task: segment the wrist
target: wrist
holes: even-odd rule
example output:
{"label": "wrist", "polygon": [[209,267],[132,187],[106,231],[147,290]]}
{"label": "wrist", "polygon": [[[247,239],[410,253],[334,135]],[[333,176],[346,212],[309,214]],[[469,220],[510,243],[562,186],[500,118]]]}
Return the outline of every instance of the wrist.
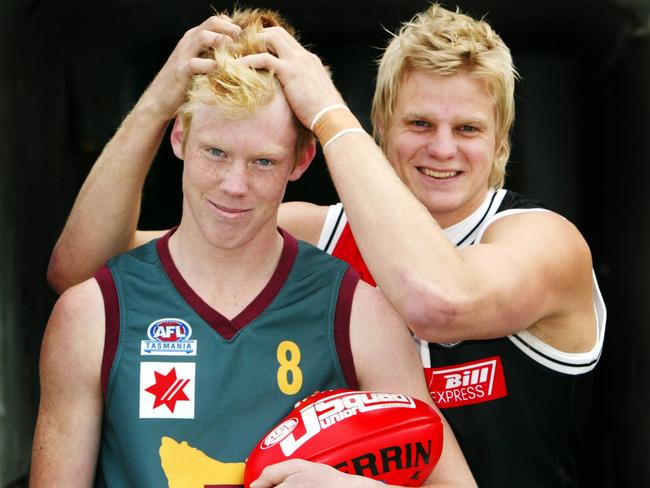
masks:
{"label": "wrist", "polygon": [[148,117],[152,122],[165,123],[173,119],[176,115],[177,110],[184,100],[184,95],[177,99],[172,89],[165,94],[160,88],[162,87],[156,85],[156,79],[146,89],[136,104],[133,110],[142,113],[142,115]]}
{"label": "wrist", "polygon": [[128,119],[132,119],[135,123],[145,124],[150,127],[166,127],[169,122],[175,118],[175,111],[157,102],[154,97],[148,97],[145,93],[138,101],[128,114]]}
{"label": "wrist", "polygon": [[326,107],[316,114],[313,119],[310,127],[321,144],[324,149],[332,142],[343,135],[356,132],[365,133],[365,132],[358,120],[345,104],[335,104]]}

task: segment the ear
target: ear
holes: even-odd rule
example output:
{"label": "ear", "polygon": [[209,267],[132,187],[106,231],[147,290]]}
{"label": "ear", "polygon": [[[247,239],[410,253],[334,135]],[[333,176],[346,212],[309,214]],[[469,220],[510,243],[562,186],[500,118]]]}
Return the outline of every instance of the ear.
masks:
{"label": "ear", "polygon": [[174,122],[174,124],[171,132],[170,139],[174,154],[180,159],[182,160],[184,159],[183,150],[183,125],[180,117],[178,115]]}
{"label": "ear", "polygon": [[289,181],[294,181],[300,178],[307,169],[311,163],[315,156],[316,150],[316,143],[313,138],[310,143],[304,148],[289,177]]}
{"label": "ear", "polygon": [[383,124],[379,121],[377,121],[375,126],[376,126],[377,131],[382,140],[384,140],[384,128]]}

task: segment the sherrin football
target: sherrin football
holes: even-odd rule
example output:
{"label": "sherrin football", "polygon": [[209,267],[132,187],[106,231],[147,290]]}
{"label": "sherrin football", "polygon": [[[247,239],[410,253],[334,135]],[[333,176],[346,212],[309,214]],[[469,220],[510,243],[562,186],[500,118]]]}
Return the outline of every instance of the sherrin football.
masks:
{"label": "sherrin football", "polygon": [[246,488],[258,477],[266,466],[290,459],[298,458],[330,465],[344,472],[365,476],[390,484],[406,486],[421,486],[434,468],[441,454],[443,442],[442,426],[440,418],[431,406],[424,402],[403,394],[338,389],[325,392],[318,392],[303,400],[254,447],[246,463],[244,482]]}

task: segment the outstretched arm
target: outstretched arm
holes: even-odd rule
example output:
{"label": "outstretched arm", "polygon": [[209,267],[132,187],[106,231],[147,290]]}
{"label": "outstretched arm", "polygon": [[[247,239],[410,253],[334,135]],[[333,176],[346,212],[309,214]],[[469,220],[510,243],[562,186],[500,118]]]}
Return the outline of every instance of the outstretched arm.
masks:
{"label": "outstretched arm", "polygon": [[103,405],[100,382],[100,376],[104,330],[104,309],[100,291],[95,280],[89,280],[69,290],[57,302],[49,320],[42,344],[40,363],[41,397],[34,438],[30,479],[30,486],[36,487],[59,486],[92,486],[99,447]]}
{"label": "outstretched arm", "polygon": [[47,276],[50,286],[59,292],[90,277],[109,258],[155,237],[161,233],[136,233],[142,190],[147,173],[159,147],[167,126],[184,100],[187,85],[194,74],[207,72],[216,68],[214,60],[200,58],[201,53],[238,32],[240,28],[223,16],[214,16],[185,33],[162,68],[99,156],[81,189],[61,235],[51,255]]}
{"label": "outstretched arm", "polygon": [[[583,352],[592,349],[594,336],[594,321],[592,295],[591,254],[582,236],[568,221],[551,212],[510,216],[490,226],[481,244],[460,250],[450,243],[429,211],[399,178],[379,148],[368,134],[354,131],[332,140],[330,136],[345,128],[359,127],[353,115],[340,108],[334,116],[324,116],[314,128],[324,147],[323,152],[335,186],[343,204],[360,250],[378,285],[401,316],[421,338],[437,342],[500,337],[528,328],[559,349],[571,352]],[[243,62],[258,68],[272,69],[281,81],[286,97],[305,127],[311,127],[316,117],[324,108],[344,103],[319,59],[305,49],[285,31],[278,27],[266,30],[266,39],[275,55],[265,53],[248,56]]]}

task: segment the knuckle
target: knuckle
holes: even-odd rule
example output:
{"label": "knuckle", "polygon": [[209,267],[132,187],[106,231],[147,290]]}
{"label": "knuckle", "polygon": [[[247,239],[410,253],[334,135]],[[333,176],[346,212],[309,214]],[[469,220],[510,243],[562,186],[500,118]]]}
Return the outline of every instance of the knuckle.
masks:
{"label": "knuckle", "polygon": [[182,37],[182,40],[186,40],[193,36],[197,30],[197,27],[193,27],[185,32]]}

